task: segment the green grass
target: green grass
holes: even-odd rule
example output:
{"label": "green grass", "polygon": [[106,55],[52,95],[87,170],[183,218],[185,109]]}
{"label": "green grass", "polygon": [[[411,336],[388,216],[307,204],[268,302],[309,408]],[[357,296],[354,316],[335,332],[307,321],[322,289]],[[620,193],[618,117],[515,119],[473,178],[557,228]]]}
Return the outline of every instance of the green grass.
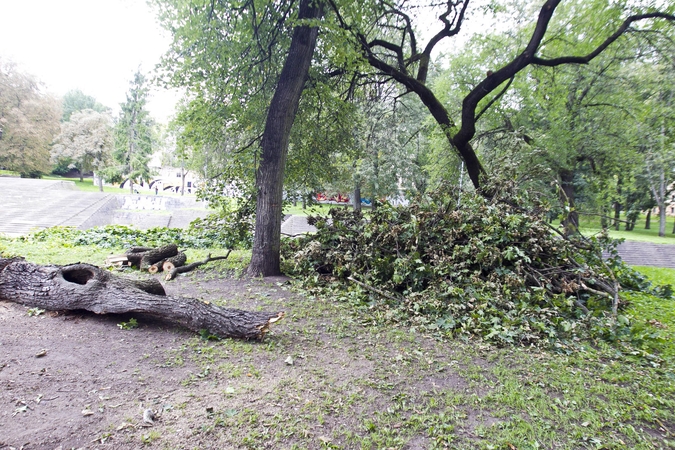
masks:
{"label": "green grass", "polygon": [[8,170],[0,169],[0,176],[17,177],[18,177],[21,175],[17,172],[16,172]]}
{"label": "green grass", "polygon": [[[79,178],[68,178],[57,176],[45,176],[41,179],[50,180],[71,181],[75,183],[76,187],[81,191],[92,192],[99,192],[99,187],[93,184],[93,178],[85,178],[81,182]],[[121,194],[125,194],[129,191],[117,187],[107,186],[103,185],[103,192],[110,193]]]}
{"label": "green grass", "polygon": [[[617,239],[621,239],[644,242],[659,243],[675,244],[675,234],[672,233],[675,220],[675,217],[669,216],[666,217],[666,236],[662,237],[658,237],[659,225],[658,215],[652,215],[651,226],[649,230],[644,229],[645,220],[643,215],[637,222],[633,231],[625,231],[625,224],[622,223],[619,231],[615,230],[612,226],[609,230],[610,237]],[[599,217],[580,216],[580,231],[585,235],[593,235],[602,231]]]}

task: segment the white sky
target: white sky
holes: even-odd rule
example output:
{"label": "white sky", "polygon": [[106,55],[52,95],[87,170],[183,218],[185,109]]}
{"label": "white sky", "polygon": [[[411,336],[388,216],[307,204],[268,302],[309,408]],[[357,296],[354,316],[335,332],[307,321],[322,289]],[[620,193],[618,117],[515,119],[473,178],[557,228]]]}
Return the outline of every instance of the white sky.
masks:
{"label": "white sky", "polygon": [[[145,74],[151,71],[169,45],[171,37],[157,24],[154,14],[144,0],[0,0],[0,56],[15,61],[23,71],[30,73],[46,84],[49,92],[61,96],[71,89],[79,89],[112,109],[116,116],[128,90],[130,80],[139,66]],[[173,112],[178,94],[153,88],[148,108],[155,119],[164,123]]]}

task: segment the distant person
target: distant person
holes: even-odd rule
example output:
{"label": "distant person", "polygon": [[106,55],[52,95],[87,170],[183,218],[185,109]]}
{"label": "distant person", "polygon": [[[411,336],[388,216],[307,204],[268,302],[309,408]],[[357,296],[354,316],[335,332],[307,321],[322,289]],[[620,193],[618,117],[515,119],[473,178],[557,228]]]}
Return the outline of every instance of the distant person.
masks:
{"label": "distant person", "polygon": [[156,184],[155,187],[155,195],[158,195],[158,188]]}

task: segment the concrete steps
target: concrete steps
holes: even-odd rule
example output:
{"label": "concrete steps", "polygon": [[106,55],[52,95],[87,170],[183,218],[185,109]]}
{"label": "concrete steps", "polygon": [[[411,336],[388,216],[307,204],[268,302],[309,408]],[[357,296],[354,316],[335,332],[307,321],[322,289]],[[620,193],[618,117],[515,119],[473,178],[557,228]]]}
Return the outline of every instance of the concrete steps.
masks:
{"label": "concrete steps", "polygon": [[16,236],[26,234],[33,230],[62,225],[78,226],[82,223],[102,205],[110,199],[110,194],[77,191],[74,182],[43,180],[33,180],[2,177],[0,183],[0,232],[10,236]]}

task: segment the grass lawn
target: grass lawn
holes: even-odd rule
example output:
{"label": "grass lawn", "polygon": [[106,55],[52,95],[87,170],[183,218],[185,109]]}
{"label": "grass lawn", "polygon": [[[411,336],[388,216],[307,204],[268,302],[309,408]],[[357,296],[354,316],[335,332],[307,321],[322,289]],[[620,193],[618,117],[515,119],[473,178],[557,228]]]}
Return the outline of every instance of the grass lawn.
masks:
{"label": "grass lawn", "polygon": [[[42,179],[49,180],[55,180],[70,181],[74,182],[79,191],[94,192],[99,192],[99,187],[93,184],[93,178],[85,178],[81,182],[79,178],[66,178],[58,176],[53,176],[43,176]],[[129,192],[118,187],[107,186],[103,185],[103,191],[107,193],[124,194]]]}
{"label": "grass lawn", "polygon": [[[619,232],[612,227],[608,230],[611,238],[647,242],[658,243],[675,244],[675,234],[672,233],[675,220],[675,217],[669,216],[666,217],[666,236],[662,237],[658,237],[659,226],[658,215],[652,215],[651,226],[649,230],[645,230],[645,219],[643,215],[637,222],[634,230],[630,231],[625,231],[625,226],[622,222]],[[585,235],[591,235],[601,232],[600,218],[595,217],[581,216],[580,221],[580,231]]]}
{"label": "grass lawn", "polygon": [[[171,395],[187,398],[155,425],[157,437],[147,448],[170,448],[179,435],[169,417],[178,417],[196,426],[187,434],[193,447],[199,442],[211,442],[222,448],[445,449],[648,449],[675,448],[675,301],[638,293],[627,294],[631,304],[626,314],[635,325],[660,338],[644,346],[645,351],[660,353],[660,358],[621,353],[618,348],[598,342],[579,351],[548,351],[533,347],[495,347],[480,341],[440,340],[403,326],[374,323],[366,308],[358,310],[347,302],[295,288],[297,294],[283,301],[286,318],[262,344],[232,340],[206,341],[197,336],[176,338],[176,343],[157,364],[179,364],[187,368],[185,378],[167,386]],[[74,247],[65,242],[30,243],[0,238],[0,251],[23,255],[35,262],[63,263],[77,261],[99,264],[109,251],[90,247]],[[273,309],[281,305],[273,294],[288,288],[280,283],[269,286],[269,293],[244,288],[241,295],[223,293],[222,301],[229,307]],[[218,289],[217,280],[231,273],[216,264],[187,275],[196,297]],[[675,282],[675,270],[641,267],[637,268],[659,284]],[[147,431],[142,429],[125,431],[140,446]],[[226,262],[242,268],[248,260],[244,254]],[[113,328],[110,333],[118,339],[120,331]],[[202,397],[213,403],[199,404]],[[293,365],[284,362],[290,355]]]}

